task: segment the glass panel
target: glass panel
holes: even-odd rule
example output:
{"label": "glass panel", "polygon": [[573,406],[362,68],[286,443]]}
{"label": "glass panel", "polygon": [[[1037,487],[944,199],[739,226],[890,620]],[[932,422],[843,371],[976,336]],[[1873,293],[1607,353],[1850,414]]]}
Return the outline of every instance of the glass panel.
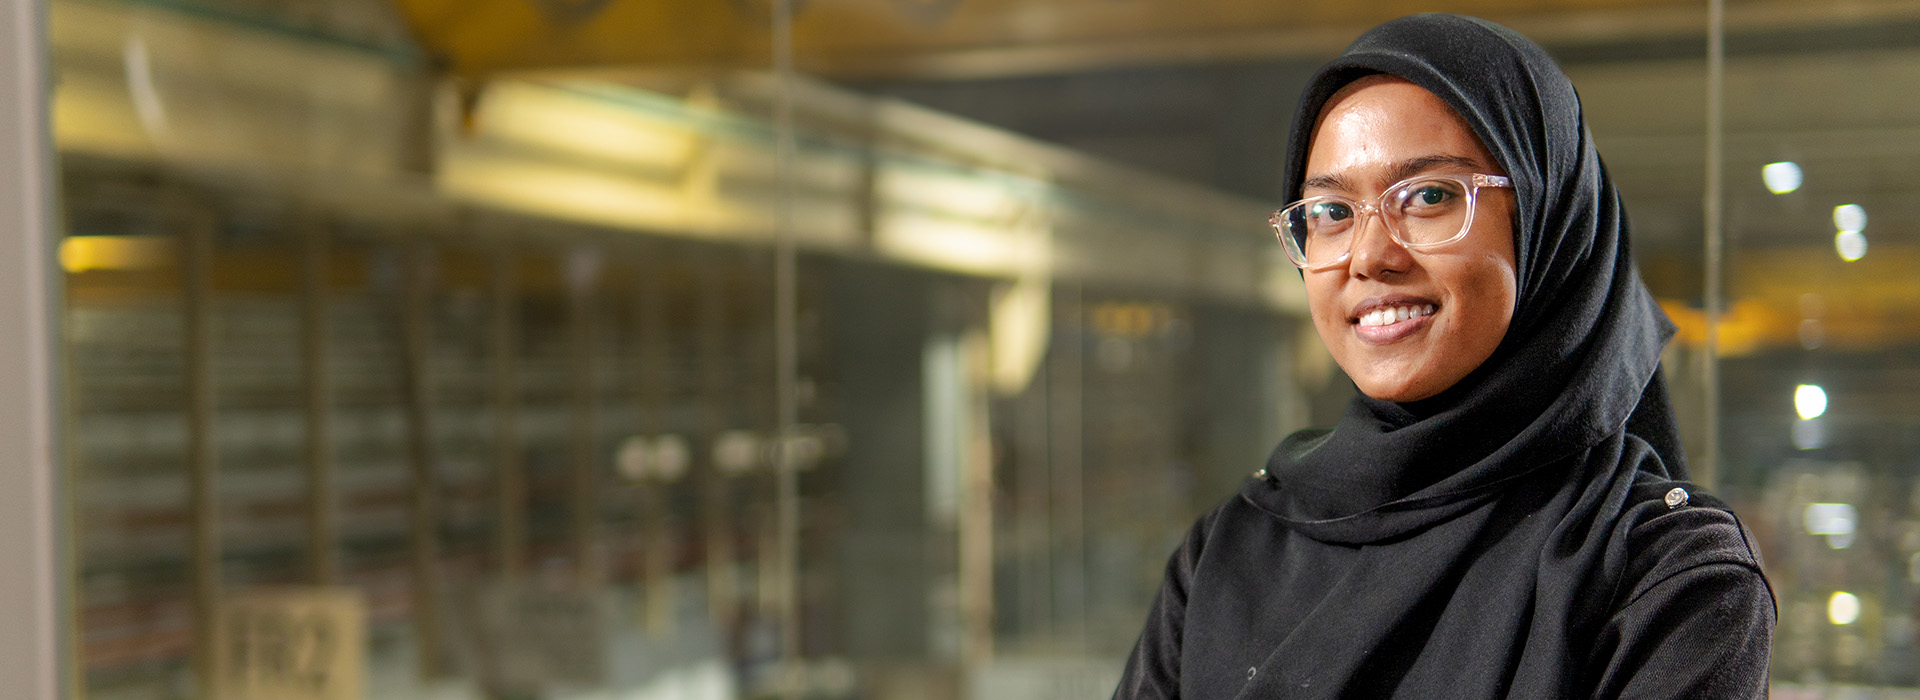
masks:
{"label": "glass panel", "polygon": [[[1920,145],[1920,96],[1881,87],[1920,79],[1920,43],[1909,17],[1904,23],[1850,22],[1733,42],[1727,65],[1727,318],[1722,328],[1722,433],[1726,490],[1739,495],[1764,547],[1780,612],[1773,677],[1784,691],[1811,691],[1837,685],[1911,688],[1920,684],[1915,618],[1920,538],[1912,455],[1916,453],[1914,392],[1920,389],[1920,324],[1910,272],[1920,211],[1908,191],[1920,181],[1913,157]],[[1752,18],[1735,6],[1728,25]]]}
{"label": "glass panel", "polygon": [[[55,0],[49,4],[61,187],[77,640],[87,696],[131,700],[227,697],[370,698],[1107,697],[1173,548],[1197,516],[1231,495],[1288,431],[1335,422],[1353,393],[1307,323],[1300,279],[1264,223],[1277,202],[1287,116],[1313,69],[1394,8],[1141,0],[1128,7],[1046,0],[793,2],[792,53],[780,52],[777,0]],[[1698,3],[1661,0],[1460,1],[1420,7],[1489,14],[1548,44],[1581,91],[1589,124],[1631,212],[1638,265],[1681,333],[1664,358],[1690,455],[1718,454],[1718,488],[1754,530],[1780,602],[1775,691],[1816,695],[1841,685],[1920,686],[1913,598],[1920,589],[1920,490],[1909,476],[1916,331],[1912,197],[1920,16],[1896,6],[1734,5],[1726,89],[1724,316],[1716,385],[1703,376],[1705,75]],[[782,460],[796,470],[794,500],[781,500]],[[1708,396],[1721,405],[1719,433],[1707,434]]]}

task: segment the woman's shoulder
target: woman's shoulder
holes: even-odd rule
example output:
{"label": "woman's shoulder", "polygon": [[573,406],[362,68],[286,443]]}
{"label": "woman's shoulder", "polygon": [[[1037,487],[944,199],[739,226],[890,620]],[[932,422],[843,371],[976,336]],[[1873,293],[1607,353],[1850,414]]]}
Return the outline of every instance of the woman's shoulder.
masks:
{"label": "woman's shoulder", "polygon": [[1236,561],[1253,552],[1272,553],[1283,550],[1285,541],[1295,536],[1269,513],[1253,503],[1240,491],[1225,497],[1198,517],[1186,531],[1175,554],[1176,560],[1186,560],[1197,569],[1202,559]]}
{"label": "woman's shoulder", "polygon": [[1665,582],[1705,571],[1717,571],[1727,574],[1718,578],[1753,587],[1767,588],[1759,550],[1737,514],[1724,502],[1696,484],[1645,476],[1632,485],[1619,530],[1626,536],[1627,572],[1621,605],[1629,605]]}

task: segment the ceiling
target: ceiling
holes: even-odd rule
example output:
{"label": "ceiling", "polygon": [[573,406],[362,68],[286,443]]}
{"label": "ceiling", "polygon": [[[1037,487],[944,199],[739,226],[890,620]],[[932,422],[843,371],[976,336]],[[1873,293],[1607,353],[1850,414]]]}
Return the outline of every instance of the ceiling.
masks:
{"label": "ceiling", "polygon": [[[1582,94],[1590,126],[1629,206],[1642,269],[1657,293],[1692,304],[1700,299],[1705,168],[1705,3],[1700,0],[1387,0],[1373,3],[1284,0],[797,0],[794,33],[798,69],[878,95],[897,97],[1113,160],[1259,199],[1276,200],[1281,145],[1293,99],[1311,69],[1365,28],[1408,11],[1447,10],[1487,16],[1537,38],[1559,57]],[[1920,17],[1920,0],[1728,0],[1725,191],[1729,291],[1735,299],[1767,299],[1764,345],[1793,345],[1800,293],[1860,300],[1856,320],[1835,323],[1871,336],[1920,325],[1919,289],[1879,284],[1920,246],[1920,132]],[[387,49],[476,85],[499,73],[583,73],[644,86],[643,74],[768,66],[772,0],[124,0],[134,6],[194,7]],[[1861,204],[1871,213],[1869,265],[1841,265],[1834,253],[1832,211],[1839,204]],[[1807,175],[1801,190],[1777,197],[1760,186],[1759,166],[1778,160],[1798,161]]]}
{"label": "ceiling", "polygon": [[[1245,0],[801,0],[793,25],[797,69],[1240,194],[1275,200],[1283,137],[1293,98],[1313,68],[1371,25],[1414,11],[1452,11],[1489,17],[1539,40],[1560,57],[1583,96],[1587,119],[1632,214],[1642,266],[1654,289],[1682,306],[1700,299],[1704,218],[1707,3],[1696,0],[1475,0],[1356,2]],[[1733,349],[1799,345],[1802,295],[1821,294],[1836,300],[1826,313],[1837,345],[1871,347],[1920,333],[1919,286],[1883,283],[1920,245],[1920,124],[1920,26],[1918,0],[1729,0],[1727,10],[1725,193],[1729,294],[1748,303],[1727,341]],[[658,0],[394,0],[422,44],[455,72],[470,75],[534,68],[766,67],[772,0],[677,2]],[[1840,262],[1834,248],[1833,206],[1862,204],[1872,214],[1870,268]],[[1773,196],[1759,182],[1762,164],[1792,159],[1807,173],[1802,189]]]}
{"label": "ceiling", "polygon": [[[795,0],[794,45],[800,70],[837,79],[973,79],[1095,70],[1126,66],[1232,62],[1332,54],[1369,26],[1414,11],[1447,11],[1478,15],[1506,23],[1547,44],[1561,47],[1701,37],[1706,23],[1706,3],[1695,0],[1467,0],[1356,2],[1317,2],[1258,0]],[[515,69],[625,65],[694,65],[767,66],[772,0],[393,0],[422,44],[457,73],[472,75]],[[1735,35],[1920,21],[1920,2],[1909,0],[1736,0],[1728,10],[1728,28]]]}

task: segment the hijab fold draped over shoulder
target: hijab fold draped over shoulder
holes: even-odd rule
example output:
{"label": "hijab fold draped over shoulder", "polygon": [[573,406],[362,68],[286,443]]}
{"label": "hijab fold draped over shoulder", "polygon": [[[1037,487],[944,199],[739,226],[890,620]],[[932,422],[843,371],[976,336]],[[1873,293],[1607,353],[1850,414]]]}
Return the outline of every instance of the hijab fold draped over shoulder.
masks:
{"label": "hijab fold draped over shoulder", "polygon": [[[1431,399],[1400,404],[1359,396],[1334,428],[1299,432],[1280,443],[1261,477],[1198,523],[1168,566],[1167,577],[1116,697],[1260,698],[1413,697],[1763,696],[1774,609],[1756,555],[1730,510],[1690,484],[1659,359],[1674,330],[1635,273],[1621,200],[1588,134],[1574,87],[1539,45],[1497,24],[1455,15],[1418,15],[1389,22],[1365,34],[1310,81],[1296,114],[1284,182],[1287,200],[1299,199],[1315,118],[1338,89],[1362,76],[1385,73],[1411,81],[1441,98],[1465,121],[1514,183],[1518,296],[1513,322],[1494,355],[1462,381]],[[1676,487],[1690,495],[1678,508],[1665,502]]]}

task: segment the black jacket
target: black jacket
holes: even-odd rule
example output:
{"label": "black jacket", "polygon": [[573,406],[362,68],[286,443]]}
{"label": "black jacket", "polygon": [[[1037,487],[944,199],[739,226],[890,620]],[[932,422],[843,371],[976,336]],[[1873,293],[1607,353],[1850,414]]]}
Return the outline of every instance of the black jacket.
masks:
{"label": "black jacket", "polygon": [[[1363,547],[1327,544],[1293,531],[1250,501],[1237,495],[1200,519],[1176,552],[1115,696],[1123,700],[1262,698],[1764,698],[1775,609],[1754,549],[1731,511],[1690,484],[1645,478],[1628,492],[1624,511],[1604,537],[1622,546],[1623,565],[1617,578],[1580,582],[1578,594],[1606,610],[1593,626],[1567,639],[1548,638],[1531,655],[1527,630],[1555,626],[1556,620],[1530,620],[1535,612],[1523,597],[1488,606],[1455,593],[1464,588],[1522,591],[1528,588],[1498,579],[1526,567],[1476,567],[1489,558],[1536,561],[1553,553],[1533,551],[1513,537],[1530,514],[1525,506],[1492,509],[1485,520],[1462,522],[1481,544],[1452,565],[1443,585],[1411,601],[1367,596],[1377,578],[1408,574],[1401,568],[1427,563],[1423,536]],[[1527,486],[1505,497],[1518,502],[1539,493]],[[1687,492],[1685,504],[1666,505],[1673,488]]]}
{"label": "black jacket", "polygon": [[[1686,462],[1659,361],[1673,329],[1633,269],[1627,213],[1594,145],[1571,83],[1540,46],[1500,25],[1456,15],[1417,15],[1386,23],[1366,33],[1310,81],[1295,115],[1284,188],[1287,199],[1298,199],[1316,116],[1337,89],[1364,75],[1387,73],[1407,80],[1438,96],[1467,124],[1513,183],[1517,297],[1512,321],[1493,355],[1455,385],[1419,403],[1395,403],[1359,396],[1334,428],[1298,432],[1278,446],[1259,478],[1202,520],[1177,552],[1116,698],[1412,698],[1763,697],[1775,610],[1757,558],[1730,510],[1687,482]],[[1687,497],[1673,508],[1665,500],[1677,488]]]}

